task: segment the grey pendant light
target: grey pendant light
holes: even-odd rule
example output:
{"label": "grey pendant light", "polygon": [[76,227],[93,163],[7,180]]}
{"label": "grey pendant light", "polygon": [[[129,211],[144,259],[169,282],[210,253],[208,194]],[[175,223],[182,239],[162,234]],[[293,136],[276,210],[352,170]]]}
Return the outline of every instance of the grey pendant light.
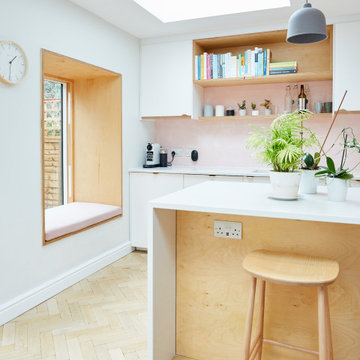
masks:
{"label": "grey pendant light", "polygon": [[320,10],[313,8],[310,3],[306,0],[306,2],[301,9],[292,14],[289,20],[288,27],[287,38],[287,42],[297,44],[306,44],[318,42],[325,40],[328,36],[326,26],[326,20],[324,14]]}

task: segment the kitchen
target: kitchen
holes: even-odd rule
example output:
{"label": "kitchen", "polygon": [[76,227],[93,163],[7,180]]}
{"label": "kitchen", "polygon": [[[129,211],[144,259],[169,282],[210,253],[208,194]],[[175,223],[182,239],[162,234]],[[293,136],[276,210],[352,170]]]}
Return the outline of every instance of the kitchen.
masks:
{"label": "kitchen", "polygon": [[[0,340],[0,359],[143,359],[154,360],[297,359],[358,359],[360,351],[359,246],[360,170],[358,166],[360,130],[359,79],[353,60],[360,54],[357,38],[360,28],[360,9],[357,0],[346,0],[341,5],[323,0],[306,1],[294,0],[236,2],[233,12],[211,10],[212,2],[184,9],[191,2],[175,2],[165,11],[168,2],[155,2],[162,10],[152,14],[151,1],[129,0],[99,2],[80,0],[19,0],[3,2],[4,11],[17,17],[5,17],[0,25],[0,93],[2,128],[0,132],[3,163],[1,220],[1,251]],[[298,40],[312,28],[316,28],[308,39]],[[314,19],[305,18],[308,11],[315,15]]]}

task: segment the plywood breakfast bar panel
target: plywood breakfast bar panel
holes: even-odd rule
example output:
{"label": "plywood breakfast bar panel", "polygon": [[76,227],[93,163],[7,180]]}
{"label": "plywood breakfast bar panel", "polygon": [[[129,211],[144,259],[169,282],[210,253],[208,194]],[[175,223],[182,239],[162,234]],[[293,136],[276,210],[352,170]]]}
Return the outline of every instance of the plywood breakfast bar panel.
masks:
{"label": "plywood breakfast bar panel", "polygon": [[[326,257],[337,260],[340,265],[340,274],[338,280],[329,287],[330,307],[332,323],[335,360],[360,360],[360,227],[356,225],[242,216],[184,211],[177,211],[177,282],[176,311],[176,353],[180,359],[187,358],[198,360],[239,360],[243,339],[243,335],[250,283],[250,277],[242,268],[241,264],[245,255],[252,250],[261,248]],[[316,289],[303,287],[291,287],[269,284],[267,290],[264,334],[266,338],[316,350],[318,345],[317,326],[317,298]],[[215,238],[213,234],[214,220],[240,221],[243,225],[243,240]],[[314,360],[317,356],[297,352],[268,344],[264,344],[263,360]]]}

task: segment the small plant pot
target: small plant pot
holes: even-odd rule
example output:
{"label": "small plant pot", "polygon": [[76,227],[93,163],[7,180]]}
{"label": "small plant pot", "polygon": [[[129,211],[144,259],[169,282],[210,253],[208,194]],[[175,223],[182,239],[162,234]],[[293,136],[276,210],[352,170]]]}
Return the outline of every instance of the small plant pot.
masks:
{"label": "small plant pot", "polygon": [[329,178],[328,176],[327,180],[328,198],[329,201],[341,202],[346,201],[348,186],[348,181],[346,180],[335,178]]}
{"label": "small plant pot", "polygon": [[320,171],[318,170],[302,170],[301,173],[301,179],[300,183],[299,192],[303,194],[316,194],[317,192],[318,178],[315,177],[316,172]]}
{"label": "small plant pot", "polygon": [[258,116],[259,114],[259,110],[252,110],[252,116]]}
{"label": "small plant pot", "polygon": [[271,195],[273,198],[287,200],[294,200],[298,198],[298,194],[301,177],[301,172],[280,172],[270,171],[270,181],[272,188],[272,193]]}
{"label": "small plant pot", "polygon": [[268,116],[272,114],[272,113],[271,109],[265,109],[265,115]]}
{"label": "small plant pot", "polygon": [[239,109],[239,116],[246,116],[246,109]]}

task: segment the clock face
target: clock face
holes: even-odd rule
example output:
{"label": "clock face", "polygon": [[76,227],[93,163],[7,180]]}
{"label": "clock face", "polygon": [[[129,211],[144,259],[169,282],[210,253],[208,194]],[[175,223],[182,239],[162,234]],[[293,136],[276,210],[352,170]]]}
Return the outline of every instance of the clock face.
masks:
{"label": "clock face", "polygon": [[26,55],[20,46],[12,41],[0,41],[0,80],[7,84],[14,84],[18,83],[24,79],[27,73],[27,68],[28,68]]}

